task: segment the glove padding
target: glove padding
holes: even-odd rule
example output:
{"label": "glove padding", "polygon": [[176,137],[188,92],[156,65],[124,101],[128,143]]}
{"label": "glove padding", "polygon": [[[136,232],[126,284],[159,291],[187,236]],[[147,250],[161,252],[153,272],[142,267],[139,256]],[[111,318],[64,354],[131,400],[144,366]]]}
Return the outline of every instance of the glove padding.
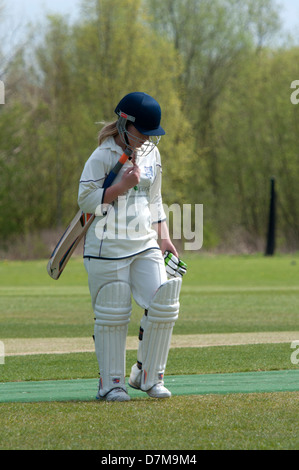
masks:
{"label": "glove padding", "polygon": [[187,271],[187,264],[178,258],[172,253],[168,251],[165,251],[164,255],[164,259],[166,270],[168,277],[182,277]]}

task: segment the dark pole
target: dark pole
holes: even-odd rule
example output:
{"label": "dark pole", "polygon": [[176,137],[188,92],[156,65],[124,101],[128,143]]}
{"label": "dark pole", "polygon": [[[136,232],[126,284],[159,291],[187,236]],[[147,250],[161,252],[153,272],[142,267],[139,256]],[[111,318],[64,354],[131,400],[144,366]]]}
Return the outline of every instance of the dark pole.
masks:
{"label": "dark pole", "polygon": [[276,198],[275,183],[275,179],[273,176],[271,179],[270,201],[269,216],[268,226],[267,243],[265,256],[270,256],[274,255],[275,249],[275,240],[276,218]]}

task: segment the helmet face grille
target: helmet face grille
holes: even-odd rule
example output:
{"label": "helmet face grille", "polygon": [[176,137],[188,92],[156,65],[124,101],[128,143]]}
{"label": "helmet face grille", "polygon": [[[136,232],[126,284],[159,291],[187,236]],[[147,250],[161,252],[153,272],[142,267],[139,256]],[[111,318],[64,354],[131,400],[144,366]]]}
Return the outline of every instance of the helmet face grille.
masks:
{"label": "helmet face grille", "polygon": [[[126,128],[127,119],[123,118],[125,117],[121,115],[117,122],[117,126],[118,130],[122,143],[132,151],[137,151],[139,156],[146,156],[159,144],[160,140],[160,136],[146,136],[148,137],[145,141],[130,133]],[[128,142],[128,136],[130,138],[131,146]]]}

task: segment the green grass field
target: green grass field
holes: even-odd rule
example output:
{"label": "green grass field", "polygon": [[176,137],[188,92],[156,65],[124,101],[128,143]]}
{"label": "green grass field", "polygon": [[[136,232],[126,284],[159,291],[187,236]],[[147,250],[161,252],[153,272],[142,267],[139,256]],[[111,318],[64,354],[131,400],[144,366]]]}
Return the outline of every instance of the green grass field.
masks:
{"label": "green grass field", "polygon": [[[66,402],[38,403],[0,403],[0,449],[58,449],[141,450],[146,449],[167,450],[236,449],[299,449],[299,392],[177,396],[165,401],[152,400],[147,397],[132,399],[130,403]],[[181,295],[180,317],[175,326],[174,335],[197,335],[274,333],[287,332],[294,335],[293,340],[299,340],[299,255],[280,255],[270,258],[259,255],[249,256],[191,255],[183,256],[188,264],[188,272],[184,279]],[[81,259],[72,259],[60,279],[54,282],[46,273],[46,261],[30,262],[0,262],[0,342],[15,339],[15,344],[22,344],[26,339],[55,338],[87,338],[93,335],[93,320],[86,274]],[[166,375],[208,374],[299,369],[290,359],[292,351],[289,342],[270,342],[266,344],[218,345],[206,347],[171,348]],[[9,382],[96,378],[98,370],[95,354],[90,351],[70,354],[43,354],[6,356],[4,365],[0,365],[0,383]],[[142,312],[134,303],[128,336],[137,336]],[[136,358],[136,351],[128,350],[127,355],[127,375]]]}

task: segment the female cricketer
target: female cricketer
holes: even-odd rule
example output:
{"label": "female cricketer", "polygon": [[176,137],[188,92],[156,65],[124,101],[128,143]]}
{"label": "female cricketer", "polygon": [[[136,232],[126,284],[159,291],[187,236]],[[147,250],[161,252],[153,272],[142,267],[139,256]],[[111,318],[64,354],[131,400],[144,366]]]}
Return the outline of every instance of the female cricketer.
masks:
{"label": "female cricketer", "polygon": [[[160,124],[161,110],[159,103],[147,94],[139,92],[128,93],[115,108],[117,120],[103,128],[99,135],[99,145],[86,162],[80,180],[78,198],[79,207],[85,213],[92,213],[96,216],[85,237],[84,250],[84,263],[88,276],[88,282],[95,319],[94,332],[95,349],[100,372],[98,399],[109,401],[130,401],[125,381],[127,331],[131,313],[131,295],[144,312],[140,325],[137,361],[132,367],[129,382],[130,386],[143,391],[153,398],[168,398],[172,394],[164,385],[164,376],[173,328],[179,312],[179,297],[182,278],[167,279],[163,255],[166,250],[178,255],[169,235],[161,194],[161,161],[157,146],[161,137],[165,132]],[[110,186],[105,186],[106,177],[125,151],[129,157]]]}

